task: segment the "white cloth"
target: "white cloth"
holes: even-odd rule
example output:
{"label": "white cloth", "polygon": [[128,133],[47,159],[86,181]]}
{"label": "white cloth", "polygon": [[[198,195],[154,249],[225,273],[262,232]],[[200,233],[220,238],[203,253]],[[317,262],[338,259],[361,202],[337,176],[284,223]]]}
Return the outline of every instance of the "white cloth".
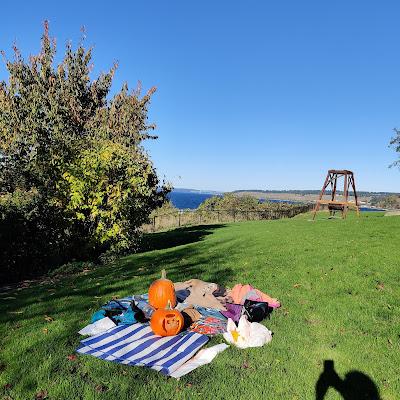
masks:
{"label": "white cloth", "polygon": [[229,346],[223,343],[221,344],[215,345],[211,347],[200,350],[193,358],[189,360],[184,364],[176,370],[170,374],[170,376],[178,379],[183,376],[187,374],[197,368],[201,366],[209,363],[215,358],[217,354],[225,350]]}
{"label": "white cloth", "polygon": [[110,329],[116,326],[116,325],[110,318],[106,317],[88,325],[79,331],[78,333],[82,335],[86,335],[91,336],[108,331]]}
{"label": "white cloth", "polygon": [[265,326],[261,324],[256,322],[250,323],[247,319],[247,315],[242,315],[239,320],[238,327],[229,317],[227,324],[227,331],[223,335],[226,341],[242,349],[250,347],[260,347],[272,340],[272,332],[268,330]]}

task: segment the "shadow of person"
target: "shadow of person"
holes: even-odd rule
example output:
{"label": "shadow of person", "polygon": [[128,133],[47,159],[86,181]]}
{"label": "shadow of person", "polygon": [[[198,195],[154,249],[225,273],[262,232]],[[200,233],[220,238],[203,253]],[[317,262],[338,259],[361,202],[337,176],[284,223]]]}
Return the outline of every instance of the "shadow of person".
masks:
{"label": "shadow of person", "polygon": [[344,380],[338,375],[334,368],[334,360],[324,360],[324,369],[319,378],[316,384],[315,390],[316,392],[316,400],[322,400],[330,387],[334,388],[343,398],[345,400],[380,400],[380,397],[378,389],[373,381],[366,375],[358,371],[351,371],[345,375]]}

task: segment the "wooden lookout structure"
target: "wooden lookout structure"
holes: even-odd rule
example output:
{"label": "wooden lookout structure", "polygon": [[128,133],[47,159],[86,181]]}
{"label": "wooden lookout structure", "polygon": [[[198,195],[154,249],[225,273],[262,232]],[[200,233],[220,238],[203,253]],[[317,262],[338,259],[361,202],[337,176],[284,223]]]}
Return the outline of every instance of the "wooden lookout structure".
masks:
{"label": "wooden lookout structure", "polygon": [[[357,212],[358,217],[359,215],[359,206],[355,184],[354,175],[352,171],[346,170],[329,170],[314,210],[313,219],[315,219],[315,216],[321,205],[327,205],[330,213],[332,215],[337,211],[341,211],[342,218],[346,218],[347,212],[349,208],[354,208]],[[337,180],[343,177],[344,181],[343,200],[337,200]],[[331,193],[329,195],[330,199],[324,199],[325,190],[330,186]],[[352,189],[355,202],[349,201],[349,189]]]}

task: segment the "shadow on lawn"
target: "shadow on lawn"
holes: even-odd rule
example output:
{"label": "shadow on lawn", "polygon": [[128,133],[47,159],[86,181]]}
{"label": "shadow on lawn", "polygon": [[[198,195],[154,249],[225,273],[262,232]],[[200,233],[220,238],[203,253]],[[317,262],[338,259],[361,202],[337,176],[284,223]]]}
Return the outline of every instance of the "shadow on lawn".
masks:
{"label": "shadow on lawn", "polygon": [[374,382],[366,375],[358,371],[351,371],[347,373],[344,379],[340,378],[334,368],[334,364],[333,360],[324,360],[324,369],[319,378],[316,384],[316,400],[323,400],[329,388],[332,387],[342,396],[344,400],[380,400],[380,397],[378,389]]}
{"label": "shadow on lawn", "polygon": [[160,250],[196,242],[203,240],[208,235],[212,234],[214,230],[224,227],[226,225],[220,224],[213,225],[203,225],[178,228],[170,231],[144,234],[140,248],[140,252],[144,252],[154,250]]}
{"label": "shadow on lawn", "polygon": [[[225,285],[233,278],[233,269],[220,266],[229,248],[238,248],[234,243],[219,242],[213,248],[200,242],[204,237],[224,225],[211,225],[177,229],[173,231],[155,234],[149,243],[149,248],[164,250],[157,252],[145,252],[124,257],[110,265],[97,268],[87,273],[64,277],[53,285],[47,284],[42,286],[38,284],[19,292],[13,300],[0,303],[0,322],[17,322],[45,315],[57,316],[64,313],[70,313],[83,316],[91,315],[103,303],[116,295],[124,296],[128,295],[146,293],[150,283],[160,275],[162,269],[166,269],[168,278],[175,282],[196,278]],[[25,311],[28,306],[35,303],[41,305],[38,312],[32,311]],[[196,246],[182,246],[174,249],[174,246],[192,243],[197,242]],[[218,250],[219,245],[223,247],[223,251]],[[55,289],[49,289],[50,285]]]}

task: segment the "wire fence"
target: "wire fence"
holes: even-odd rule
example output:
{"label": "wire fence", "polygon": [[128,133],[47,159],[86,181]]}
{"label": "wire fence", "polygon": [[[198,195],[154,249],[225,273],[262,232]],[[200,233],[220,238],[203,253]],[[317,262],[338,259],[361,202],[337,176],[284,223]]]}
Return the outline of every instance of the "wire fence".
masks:
{"label": "wire fence", "polygon": [[276,209],[274,208],[262,210],[241,210],[237,209],[229,210],[181,210],[174,212],[159,214],[151,217],[151,222],[142,226],[143,232],[154,232],[192,225],[215,224],[221,223],[238,222],[254,220],[273,220],[285,218],[291,218],[299,214],[311,211],[315,206],[312,204],[302,204],[300,205],[292,205],[288,208]]}

